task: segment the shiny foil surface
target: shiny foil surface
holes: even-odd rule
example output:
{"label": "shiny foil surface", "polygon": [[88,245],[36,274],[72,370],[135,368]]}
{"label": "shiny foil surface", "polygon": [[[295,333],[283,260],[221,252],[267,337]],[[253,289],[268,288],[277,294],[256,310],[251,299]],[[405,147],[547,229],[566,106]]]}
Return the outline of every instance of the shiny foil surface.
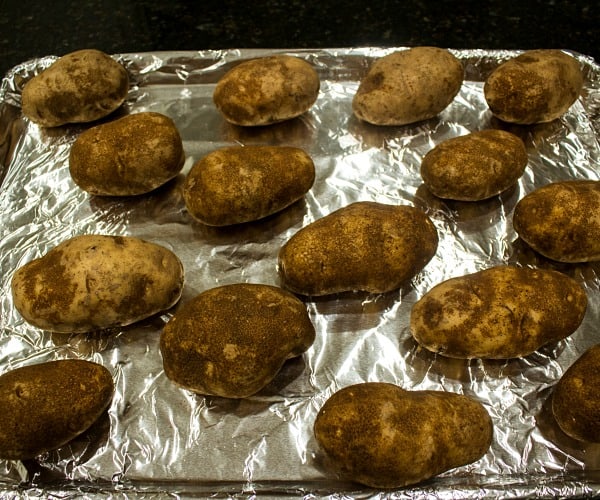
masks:
{"label": "shiny foil surface", "polygon": [[[511,126],[493,119],[483,96],[483,80],[501,62],[518,54],[512,51],[452,50],[465,64],[465,80],[453,103],[436,118],[403,127],[376,127],[361,122],[352,115],[351,100],[373,59],[397,49],[391,47],[317,50],[238,50],[120,54],[113,56],[128,68],[132,87],[121,112],[155,111],[173,118],[182,136],[187,159],[182,173],[173,181],[146,196],[123,198],[92,197],[73,184],[68,171],[69,147],[88,124],[43,129],[21,116],[20,92],[25,81],[57,59],[51,56],[17,65],[4,79],[0,91],[0,280],[0,373],[25,365],[61,358],[85,358],[102,364],[112,372],[117,390],[106,414],[90,430],[62,448],[29,461],[0,461],[0,485],[4,494],[30,497],[103,495],[115,498],[149,498],[170,494],[175,496],[384,498],[525,497],[581,496],[600,494],[600,445],[575,442],[560,431],[549,412],[549,397],[558,379],[583,351],[600,341],[600,263],[559,264],[540,257],[519,240],[511,224],[516,201],[536,188],[555,180],[597,179],[600,168],[600,67],[588,56],[572,53],[582,65],[586,82],[580,99],[558,121],[534,126]],[[303,297],[317,333],[313,346],[303,355],[287,362],[273,381],[255,396],[240,400],[198,396],[175,386],[164,374],[158,346],[160,331],[178,307],[126,328],[88,334],[54,334],[28,325],[13,307],[10,283],[15,270],[71,236],[92,233],[136,236],[171,248],[184,263],[186,284],[180,305],[208,288],[235,282],[278,284],[277,255],[280,247],[304,225],[359,199],[421,207],[434,222],[440,237],[437,253],[421,273],[397,291],[384,294],[351,293],[315,298]],[[486,455],[477,462],[447,472],[421,484],[395,491],[379,491],[341,480],[326,469],[312,431],[317,412],[330,395],[343,387],[365,381],[391,382],[409,390],[431,389],[467,394],[482,403],[494,421],[494,442]],[[506,263],[557,269],[576,279],[587,292],[589,304],[583,323],[570,337],[522,359],[495,361],[446,359],[418,347],[407,326],[412,305],[435,284],[452,277]],[[264,220],[227,228],[211,228],[191,220],[181,195],[182,181],[195,161],[219,147],[235,144],[291,145],[304,149],[316,163],[316,182],[303,200]],[[304,58],[316,67],[322,84],[318,100],[306,114],[290,121],[262,128],[244,128],[227,124],[211,101],[217,79],[241,60],[282,52]],[[530,162],[515,188],[483,202],[452,202],[434,198],[422,185],[419,166],[424,155],[443,140],[487,128],[503,128],[519,135],[525,142]]]}

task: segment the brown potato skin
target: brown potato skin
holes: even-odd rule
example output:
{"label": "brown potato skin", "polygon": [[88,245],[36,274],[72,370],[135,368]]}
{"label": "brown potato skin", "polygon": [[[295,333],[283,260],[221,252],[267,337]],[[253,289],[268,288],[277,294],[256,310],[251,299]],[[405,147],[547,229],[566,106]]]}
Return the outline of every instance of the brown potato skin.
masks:
{"label": "brown potato skin", "polygon": [[567,369],[555,386],[552,397],[552,412],[558,425],[567,435],[576,440],[596,443],[600,442],[600,369],[600,345],[594,345],[586,351]]}
{"label": "brown potato skin", "polygon": [[583,76],[578,61],[571,56],[559,50],[551,49],[539,49],[525,52],[501,64],[487,78],[484,85],[484,95],[491,112],[498,118],[506,122],[526,125],[531,124],[549,122],[563,115],[578,98],[583,86]]}
{"label": "brown potato skin", "polygon": [[0,458],[10,460],[21,460],[33,458],[45,452],[59,448],[87,430],[109,406],[114,392],[114,385],[111,373],[103,366],[92,362],[76,359],[67,359],[26,366],[9,371],[0,376],[0,404],[2,408],[0,415]]}
{"label": "brown potato skin", "polygon": [[282,285],[291,291],[302,295],[317,296],[357,290],[379,293],[395,290],[422,270],[435,254],[438,242],[438,236],[434,225],[424,212],[410,206],[396,206],[373,202],[356,202],[340,209],[304,227],[291,237],[279,251],[278,266]]}
{"label": "brown potato skin", "polygon": [[445,140],[427,153],[421,163],[421,173],[425,186],[436,196],[440,198],[464,201],[477,201],[484,200],[501,193],[515,185],[527,166],[528,158],[524,143],[517,135],[500,130],[484,130]]}
{"label": "brown potato skin", "polygon": [[239,283],[212,288],[203,292],[182,306],[164,328],[159,342],[166,376],[181,387],[200,394],[232,398],[245,398],[257,393],[275,377],[287,359],[299,356],[311,346],[315,337],[315,331],[304,304],[292,294],[274,286],[259,284]]}
{"label": "brown potato skin", "polygon": [[63,333],[81,333],[128,325],[167,309],[178,301],[183,290],[184,277],[183,266],[177,256],[165,247],[133,237],[102,235],[81,235],[64,241],[39,258],[32,261],[17,269],[11,283],[13,298],[15,307],[27,322],[41,329]]}
{"label": "brown potato skin", "polygon": [[141,112],[126,116],[111,122],[95,126],[81,133],[71,147],[69,158],[69,168],[72,179],[79,187],[93,195],[110,196],[128,196],[145,194],[159,187],[176,176],[184,166],[185,156],[181,137],[172,119],[162,114],[151,112]]}
{"label": "brown potato skin", "polygon": [[354,115],[362,120],[375,125],[405,125],[435,117],[451,103],[461,88],[464,76],[464,70],[461,62],[448,50],[435,47],[415,47],[410,49],[394,52],[376,60],[369,69],[368,73],[361,81],[352,103]]}
{"label": "brown potato skin", "polygon": [[418,483],[450,469],[471,463],[481,458],[490,447],[493,435],[493,428],[491,418],[481,404],[467,396],[439,391],[407,391],[393,384],[373,382],[351,385],[333,394],[325,403],[317,415],[314,425],[314,434],[331,467],[346,478],[373,488],[398,488]]}
{"label": "brown potato skin", "polygon": [[528,194],[517,203],[513,215],[513,226],[519,237],[538,253],[550,259],[561,262],[570,263],[600,261],[600,223],[597,216],[600,210],[600,181],[590,180],[573,180],[550,183]]}
{"label": "brown potato skin", "polygon": [[129,78],[126,69],[119,63],[103,52],[93,49],[83,49],[64,55],[46,69],[26,83],[22,92],[22,111],[30,120],[44,127],[55,127],[71,123],[91,122],[107,116],[121,106],[127,95],[129,88]]}
{"label": "brown potato skin", "polygon": [[318,97],[320,83],[318,75],[313,67],[301,58],[285,55],[275,55],[249,60],[239,64],[226,73],[217,83],[213,96],[214,104],[228,122],[243,126],[259,126],[272,124],[288,120],[301,115],[310,109]]}
{"label": "brown potato skin", "polygon": [[490,359],[503,359],[527,356],[546,344],[558,342],[573,333],[582,322],[587,306],[587,297],[584,290],[576,281],[561,273],[552,270],[497,266],[471,274],[446,280],[429,290],[412,308],[410,320],[410,329],[415,340],[424,348],[447,357],[465,359],[475,358]]}
{"label": "brown potato skin", "polygon": [[198,221],[211,226],[224,226],[254,221],[281,211],[304,196],[313,185],[315,177],[315,166],[309,155],[299,148],[282,146],[234,146],[219,149],[210,153],[195,163],[186,178],[183,191],[184,200],[189,213]]}

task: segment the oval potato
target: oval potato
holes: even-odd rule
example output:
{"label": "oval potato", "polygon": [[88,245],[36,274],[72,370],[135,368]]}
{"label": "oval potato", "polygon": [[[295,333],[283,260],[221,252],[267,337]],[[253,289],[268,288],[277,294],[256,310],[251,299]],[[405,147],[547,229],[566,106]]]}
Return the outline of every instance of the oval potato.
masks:
{"label": "oval potato", "polygon": [[72,179],[80,188],[94,195],[111,196],[127,196],[145,194],[159,187],[176,176],[184,165],[185,157],[181,137],[173,121],[167,116],[152,112],[140,112],[89,129],[80,134],[71,147],[69,158],[69,168]]}
{"label": "oval potato", "polygon": [[424,212],[411,206],[395,206],[372,202],[355,202],[305,226],[291,237],[280,250],[278,258],[278,267],[283,286],[294,293],[316,296],[358,290],[376,293],[382,293],[396,289],[420,272],[437,251],[438,236],[434,225]]}
{"label": "oval potato", "polygon": [[331,467],[344,477],[373,488],[397,488],[418,483],[448,470],[475,462],[485,454],[491,445],[493,430],[492,422],[487,412],[481,404],[467,396],[439,391],[407,391],[393,384],[370,382],[345,387],[332,395],[321,408],[314,423],[314,434]]}
{"label": "oval potato", "polygon": [[576,281],[557,271],[506,266],[498,266],[463,276],[449,279],[435,286],[416,302],[411,310],[410,327],[414,339],[424,348],[450,358],[462,358],[503,359],[527,356],[546,344],[558,342],[573,333],[582,322],[587,306],[587,297],[584,290]]}
{"label": "oval potato", "polygon": [[55,127],[70,123],[79,123],[95,121],[106,116],[119,108],[126,98],[129,88],[129,79],[126,69],[119,63],[103,52],[92,49],[84,49],[64,55],[46,69],[26,83],[22,92],[22,111],[30,120],[44,127]]}
{"label": "oval potato", "polygon": [[551,402],[552,413],[559,427],[571,438],[581,441],[599,443],[600,439],[600,381],[600,344],[591,347],[580,356],[564,373],[554,388]]}
{"label": "oval potato", "polygon": [[162,246],[132,237],[101,235],[83,235],[74,237],[61,243],[42,256],[17,269],[11,282],[14,305],[25,320],[36,327],[51,331],[66,333],[86,332],[131,324],[169,308],[178,301],[182,293],[184,277],[182,264],[175,254]]}
{"label": "oval potato", "polygon": [[311,108],[318,96],[320,85],[319,77],[312,65],[300,58],[286,55],[276,55],[249,60],[241,63],[229,71],[218,81],[213,94],[214,104],[228,122],[243,126],[257,126],[273,124],[300,116]]}
{"label": "oval potato", "polygon": [[217,287],[203,292],[182,306],[164,328],[159,342],[166,376],[180,386],[196,393],[231,398],[245,398],[258,392],[276,376],[286,360],[298,356],[307,350],[314,342],[315,332],[305,305],[295,296],[275,286],[256,284],[239,283]]}
{"label": "oval potato", "polygon": [[371,65],[367,74],[361,81],[352,103],[354,113],[359,119],[375,125],[404,125],[435,117],[451,103],[461,88],[464,76],[464,70],[461,62],[448,50],[435,47],[415,47],[410,49],[394,52],[378,59]]}
{"label": "oval potato", "polygon": [[443,141],[427,153],[422,161],[420,170],[425,186],[436,196],[446,199],[465,201],[480,201],[499,194],[514,186],[523,173],[528,162],[528,158],[524,143],[517,135],[500,130],[483,130]]}
{"label": "oval potato", "polygon": [[506,122],[520,124],[531,124],[549,122],[563,115],[579,97],[583,86],[583,76],[578,61],[573,57],[560,50],[550,49],[539,49],[527,51],[499,65],[486,79],[484,86],[484,95],[491,112],[498,118]]}
{"label": "oval potato", "polygon": [[0,375],[0,404],[2,408],[0,415],[0,458],[11,460],[23,460],[33,458],[45,452],[59,448],[87,430],[102,414],[110,404],[114,390],[112,375],[104,366],[88,361],[76,359],[65,359],[20,367]]}
{"label": "oval potato", "polygon": [[518,202],[513,213],[513,226],[519,237],[538,253],[550,259],[567,263],[600,261],[600,220],[597,215],[600,211],[600,181],[590,180],[573,180],[550,183],[529,193]]}
{"label": "oval potato", "polygon": [[186,178],[183,193],[185,204],[190,214],[202,223],[213,226],[222,226],[247,222],[257,220],[280,211],[302,198],[312,186],[315,178],[315,166],[309,155],[299,148],[280,146],[232,146],[213,151],[195,163]]}

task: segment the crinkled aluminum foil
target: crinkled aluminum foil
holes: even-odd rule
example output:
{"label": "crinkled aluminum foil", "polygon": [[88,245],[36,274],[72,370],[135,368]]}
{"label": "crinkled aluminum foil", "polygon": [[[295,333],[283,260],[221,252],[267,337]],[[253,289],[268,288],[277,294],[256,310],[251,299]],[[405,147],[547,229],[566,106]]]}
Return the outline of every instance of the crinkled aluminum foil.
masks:
{"label": "crinkled aluminum foil", "polygon": [[[585,88],[582,96],[562,118],[548,124],[524,127],[502,125],[491,116],[483,96],[483,80],[497,64],[517,54],[509,51],[454,50],[466,67],[466,79],[455,101],[436,118],[404,127],[375,127],[360,122],[352,115],[351,100],[371,61],[395,49],[359,48],[297,51],[236,50],[115,55],[129,70],[133,85],[124,108],[128,112],[157,111],[175,119],[188,157],[180,177],[145,197],[112,199],[88,196],[74,185],[68,173],[68,150],[85,125],[42,130],[20,114],[20,90],[25,81],[57,58],[49,57],[23,63],[7,74],[0,89],[0,181],[0,258],[2,289],[0,300],[0,371],[58,358],[81,357],[104,364],[113,374],[117,391],[105,417],[69,445],[28,462],[0,461],[0,485],[5,493],[31,497],[101,495],[124,498],[170,494],[181,496],[282,496],[370,498],[427,496],[432,498],[581,496],[600,493],[600,446],[574,442],[561,433],[551,418],[547,399],[562,373],[586,349],[599,341],[599,264],[558,265],[538,256],[519,241],[512,227],[512,211],[519,198],[549,181],[576,178],[597,179],[600,168],[600,67],[589,57],[574,53],[584,68]],[[273,382],[256,396],[241,400],[196,396],[175,386],[165,377],[158,347],[159,332],[173,311],[124,329],[87,335],[57,335],[27,325],[13,307],[9,282],[15,269],[71,236],[94,232],[137,236],[170,247],[185,264],[186,284],[181,304],[203,290],[226,283],[243,282],[279,284],[275,261],[279,248],[296,230],[340,207],[357,200],[414,205],[425,209],[439,230],[440,242],[436,256],[417,277],[398,291],[385,294],[351,293],[305,301],[318,335],[308,353],[287,363]],[[379,492],[337,479],[325,470],[311,429],[318,410],[333,391],[362,381],[387,381],[409,389],[433,389],[468,394],[483,403],[494,421],[495,433],[492,449],[476,463],[452,470],[422,484],[393,492]],[[582,326],[569,338],[522,359],[502,361],[450,360],[418,348],[408,332],[410,306],[432,286],[446,279],[502,263],[557,268],[578,280],[588,293],[589,307]],[[191,220],[185,209],[180,188],[185,174],[197,159],[218,147],[233,144],[289,144],[305,149],[316,162],[316,182],[303,201],[265,220],[225,229],[209,228]],[[422,186],[419,169],[423,155],[442,140],[488,127],[506,127],[524,139],[530,159],[526,172],[514,190],[478,204],[435,200]],[[216,81],[240,60],[282,51],[308,59],[319,72],[322,87],[316,104],[303,117],[272,126],[249,130],[227,124],[211,102]]]}

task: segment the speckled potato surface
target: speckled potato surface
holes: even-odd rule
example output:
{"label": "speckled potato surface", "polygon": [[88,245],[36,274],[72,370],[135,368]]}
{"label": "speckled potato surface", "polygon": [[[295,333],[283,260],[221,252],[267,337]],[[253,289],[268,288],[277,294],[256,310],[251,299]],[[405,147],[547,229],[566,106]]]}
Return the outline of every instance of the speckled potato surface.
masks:
{"label": "speckled potato surface", "polygon": [[180,298],[183,288],[184,276],[182,263],[174,253],[162,246],[133,237],[101,235],[83,235],[74,237],[61,243],[42,256],[17,269],[12,279],[12,292],[15,307],[27,322],[41,329],[65,333],[87,332],[132,324],[173,306]]}
{"label": "speckled potato surface", "polygon": [[114,390],[112,375],[104,366],[89,361],[74,359],[66,359],[25,366],[6,372],[0,376],[0,404],[2,408],[0,415],[0,458],[11,460],[31,459],[45,452],[59,448],[87,430],[102,414],[110,404]]}
{"label": "speckled potato surface", "polygon": [[317,73],[310,63],[298,57],[283,55],[275,55],[242,62],[230,70],[218,81],[213,94],[214,104],[228,122],[243,126],[254,126],[267,125],[287,120],[301,115],[310,109],[318,97],[320,81]]}
{"label": "speckled potato surface", "polygon": [[153,112],[140,112],[88,129],[78,136],[71,148],[69,158],[69,168],[72,179],[80,188],[94,195],[111,196],[127,196],[145,194],[159,187],[176,176],[184,166],[185,156],[181,137],[172,119],[164,115]]}
{"label": "speckled potato surface", "polygon": [[314,343],[315,332],[305,305],[295,296],[275,286],[256,284],[239,283],[208,289],[183,305],[164,328],[159,342],[166,376],[183,388],[204,395],[212,395],[230,398],[246,398],[258,392],[275,378],[286,360],[301,355]]}
{"label": "speckled potato surface", "polygon": [[438,391],[407,391],[393,384],[370,382],[345,387],[331,396],[320,409],[314,424],[314,432],[316,439],[327,458],[329,466],[344,477],[373,488],[396,488],[418,483],[448,470],[475,462],[485,454],[491,445],[493,430],[492,422],[487,412],[480,403],[464,395]]}
{"label": "speckled potato surface", "polygon": [[583,86],[583,76],[578,61],[573,57],[559,50],[549,49],[540,49],[525,52],[499,65],[487,78],[484,85],[484,95],[491,112],[500,119],[506,122],[520,124],[531,124],[549,122],[563,115],[579,97]]}
{"label": "speckled potato surface", "polygon": [[126,98],[129,88],[129,78],[126,69],[119,63],[103,52],[92,49],[84,49],[64,55],[46,69],[26,83],[22,92],[22,111],[30,120],[44,127],[55,127],[70,123],[92,122],[106,116],[119,108]]}
{"label": "speckled potato surface", "polygon": [[360,119],[375,125],[404,125],[435,117],[451,103],[461,88],[464,76],[463,64],[448,50],[435,47],[415,47],[410,49],[394,52],[378,59],[372,64],[366,75],[361,81],[352,103],[354,114]]}
{"label": "speckled potato surface", "polygon": [[458,358],[506,359],[527,356],[546,344],[557,342],[572,334],[582,322],[587,306],[587,296],[582,287],[573,279],[557,271],[506,266],[498,266],[463,276],[449,279],[433,287],[413,306],[410,319],[410,329],[415,340],[424,348],[447,357]]}
{"label": "speckled potato surface", "polygon": [[513,186],[523,174],[528,161],[528,157],[523,141],[516,135],[500,130],[483,130],[443,141],[427,153],[421,163],[421,175],[426,186],[433,194],[441,198],[464,201],[480,201],[499,194]]}
{"label": "speckled potato surface", "polygon": [[433,257],[437,249],[438,235],[435,227],[425,213],[414,207],[402,205],[396,206],[373,202],[355,202],[315,221],[301,229],[290,238],[280,250],[278,258],[278,267],[283,287],[302,295],[317,296],[358,290],[376,293],[382,293],[396,289],[420,272]]}
{"label": "speckled potato surface", "polygon": [[300,148],[281,146],[233,146],[219,149],[210,153],[196,162],[186,178],[183,193],[185,203],[190,215],[204,224],[215,226],[224,226],[257,220],[280,211],[302,198],[312,187],[315,177],[315,166],[309,155]]}
{"label": "speckled potato surface", "polygon": [[600,181],[590,180],[574,180],[550,183],[529,193],[518,202],[513,213],[513,225],[520,238],[538,253],[552,260],[569,263],[599,261],[600,257],[600,195]]}
{"label": "speckled potato surface", "polygon": [[594,345],[586,351],[567,369],[555,386],[552,397],[552,412],[557,423],[564,433],[572,438],[580,441],[600,443],[600,345]]}

